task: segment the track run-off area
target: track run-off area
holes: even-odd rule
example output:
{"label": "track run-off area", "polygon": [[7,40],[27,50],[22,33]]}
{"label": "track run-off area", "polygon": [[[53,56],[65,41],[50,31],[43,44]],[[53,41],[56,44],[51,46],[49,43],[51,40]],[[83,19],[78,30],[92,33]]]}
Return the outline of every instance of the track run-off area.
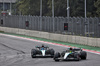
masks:
{"label": "track run-off area", "polygon": [[49,47],[54,49],[56,53],[57,52],[61,52],[65,50],[66,50],[67,47],[71,47],[70,46],[64,45],[53,43],[48,42],[44,41],[37,40],[28,38],[21,37],[12,35],[2,34],[0,32],[0,66],[100,66],[100,52],[96,51],[89,50],[85,49],[83,50],[87,51],[87,58],[86,60],[76,61],[66,61],[56,62],[52,59],[54,58],[31,58],[31,49],[36,48],[34,47],[39,45],[40,47],[42,43],[43,44],[49,46]]}

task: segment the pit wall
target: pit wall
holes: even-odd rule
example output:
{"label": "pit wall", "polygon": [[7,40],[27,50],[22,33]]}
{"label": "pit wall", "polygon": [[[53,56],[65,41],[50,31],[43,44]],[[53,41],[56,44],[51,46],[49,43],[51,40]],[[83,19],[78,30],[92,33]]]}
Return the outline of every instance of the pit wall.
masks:
{"label": "pit wall", "polygon": [[100,47],[100,38],[93,38],[89,37],[77,36],[67,35],[57,34],[45,32],[36,31],[30,30],[21,29],[15,28],[1,27],[0,26],[0,31],[3,31],[8,33],[12,33],[25,35],[30,36],[42,38],[53,40],[65,42],[75,43],[85,45],[97,47]]}

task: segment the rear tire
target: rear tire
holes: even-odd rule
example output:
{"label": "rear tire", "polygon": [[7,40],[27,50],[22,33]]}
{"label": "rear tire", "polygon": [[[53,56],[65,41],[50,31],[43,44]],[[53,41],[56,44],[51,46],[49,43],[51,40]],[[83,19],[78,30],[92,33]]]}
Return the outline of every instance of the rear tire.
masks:
{"label": "rear tire", "polygon": [[55,51],[52,49],[50,49],[51,56],[53,59]]}
{"label": "rear tire", "polygon": [[86,59],[87,55],[88,54],[84,51],[79,52],[81,53],[81,57],[80,55],[81,59],[87,60]]}

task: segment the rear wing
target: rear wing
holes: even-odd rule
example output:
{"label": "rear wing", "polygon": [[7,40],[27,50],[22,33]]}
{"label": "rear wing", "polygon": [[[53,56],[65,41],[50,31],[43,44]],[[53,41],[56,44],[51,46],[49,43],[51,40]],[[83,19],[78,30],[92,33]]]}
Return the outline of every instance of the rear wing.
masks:
{"label": "rear wing", "polygon": [[80,48],[73,48],[73,51],[82,51],[82,49]]}
{"label": "rear wing", "polygon": [[50,48],[47,46],[42,47],[40,46],[37,46],[35,47],[40,49],[41,48]]}

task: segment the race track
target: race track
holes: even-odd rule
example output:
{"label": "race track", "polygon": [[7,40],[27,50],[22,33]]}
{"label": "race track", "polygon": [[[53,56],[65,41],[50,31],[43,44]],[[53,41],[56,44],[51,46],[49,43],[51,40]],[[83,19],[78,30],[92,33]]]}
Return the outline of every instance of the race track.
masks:
{"label": "race track", "polygon": [[44,43],[36,42],[37,41],[32,41],[24,39],[16,38],[17,37],[12,37],[1,35],[0,36],[0,66],[100,66],[100,55],[91,53],[88,53],[88,55],[87,60],[75,61],[68,61],[64,62],[66,61],[56,62],[51,58],[31,58],[30,53],[31,49],[34,48],[35,48],[35,46],[43,44],[47,45],[51,48],[53,48],[56,52],[58,51],[60,52],[66,49],[65,47],[53,45],[48,44]]}

